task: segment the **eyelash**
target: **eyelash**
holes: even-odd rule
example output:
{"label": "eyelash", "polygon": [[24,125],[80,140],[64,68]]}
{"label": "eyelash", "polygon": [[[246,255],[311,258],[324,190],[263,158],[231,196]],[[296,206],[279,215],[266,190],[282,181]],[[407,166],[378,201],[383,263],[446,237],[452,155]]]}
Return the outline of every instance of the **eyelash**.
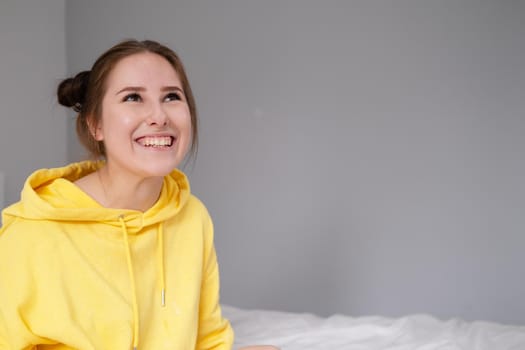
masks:
{"label": "eyelash", "polygon": [[129,101],[133,102],[137,102],[141,100],[143,100],[142,99],[139,94],[135,93],[131,93],[131,94],[126,95],[123,100],[125,102]]}
{"label": "eyelash", "polygon": [[[132,93],[127,95],[126,95],[123,100],[125,102],[138,102],[142,101],[142,99],[140,95],[136,93]],[[180,94],[173,92],[167,94],[164,99],[170,101],[171,101],[178,100],[176,101],[182,100]]]}
{"label": "eyelash", "polygon": [[170,101],[173,100],[182,100],[182,99],[180,95],[180,94],[173,92],[171,92],[166,95],[165,99],[169,99]]}

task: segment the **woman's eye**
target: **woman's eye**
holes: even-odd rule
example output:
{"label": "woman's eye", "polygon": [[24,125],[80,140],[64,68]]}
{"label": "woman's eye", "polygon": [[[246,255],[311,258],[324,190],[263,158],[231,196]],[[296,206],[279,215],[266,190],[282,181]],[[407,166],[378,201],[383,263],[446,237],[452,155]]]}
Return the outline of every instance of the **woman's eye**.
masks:
{"label": "woman's eye", "polygon": [[141,99],[140,95],[136,93],[131,93],[133,94],[129,94],[124,97],[123,101],[129,101],[136,102],[141,101]]}
{"label": "woman's eye", "polygon": [[165,98],[166,101],[172,101],[181,100],[181,96],[177,93],[174,92],[167,94]]}

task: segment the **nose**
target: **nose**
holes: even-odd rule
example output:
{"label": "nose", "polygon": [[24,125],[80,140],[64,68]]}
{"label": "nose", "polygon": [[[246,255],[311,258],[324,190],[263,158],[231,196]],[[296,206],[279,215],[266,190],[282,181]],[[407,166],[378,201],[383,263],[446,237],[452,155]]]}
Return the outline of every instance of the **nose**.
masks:
{"label": "nose", "polygon": [[163,104],[157,103],[152,106],[151,112],[147,120],[148,125],[166,126],[168,123],[168,116],[162,105]]}

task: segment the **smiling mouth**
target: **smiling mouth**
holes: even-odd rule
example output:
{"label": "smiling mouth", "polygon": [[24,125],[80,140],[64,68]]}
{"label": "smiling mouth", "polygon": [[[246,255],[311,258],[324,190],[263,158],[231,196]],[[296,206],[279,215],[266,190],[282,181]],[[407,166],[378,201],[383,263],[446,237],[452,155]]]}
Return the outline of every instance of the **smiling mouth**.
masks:
{"label": "smiling mouth", "polygon": [[142,137],[136,140],[136,142],[145,147],[152,147],[156,148],[165,147],[171,147],[174,141],[174,137],[170,136],[145,136],[147,137]]}

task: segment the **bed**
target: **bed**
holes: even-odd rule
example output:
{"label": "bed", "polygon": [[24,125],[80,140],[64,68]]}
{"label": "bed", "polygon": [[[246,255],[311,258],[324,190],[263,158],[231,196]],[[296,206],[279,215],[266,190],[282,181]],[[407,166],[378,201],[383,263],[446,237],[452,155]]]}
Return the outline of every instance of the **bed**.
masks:
{"label": "bed", "polygon": [[460,319],[440,320],[430,315],[420,314],[397,318],[389,318],[377,316],[355,317],[336,315],[326,318],[306,313],[298,313],[264,310],[250,310],[223,304],[223,313],[231,322],[236,337],[234,350],[241,346],[257,344],[269,344],[277,346],[284,350],[337,349],[360,350],[489,350],[525,350],[525,326],[509,325],[479,321],[467,322]]}

